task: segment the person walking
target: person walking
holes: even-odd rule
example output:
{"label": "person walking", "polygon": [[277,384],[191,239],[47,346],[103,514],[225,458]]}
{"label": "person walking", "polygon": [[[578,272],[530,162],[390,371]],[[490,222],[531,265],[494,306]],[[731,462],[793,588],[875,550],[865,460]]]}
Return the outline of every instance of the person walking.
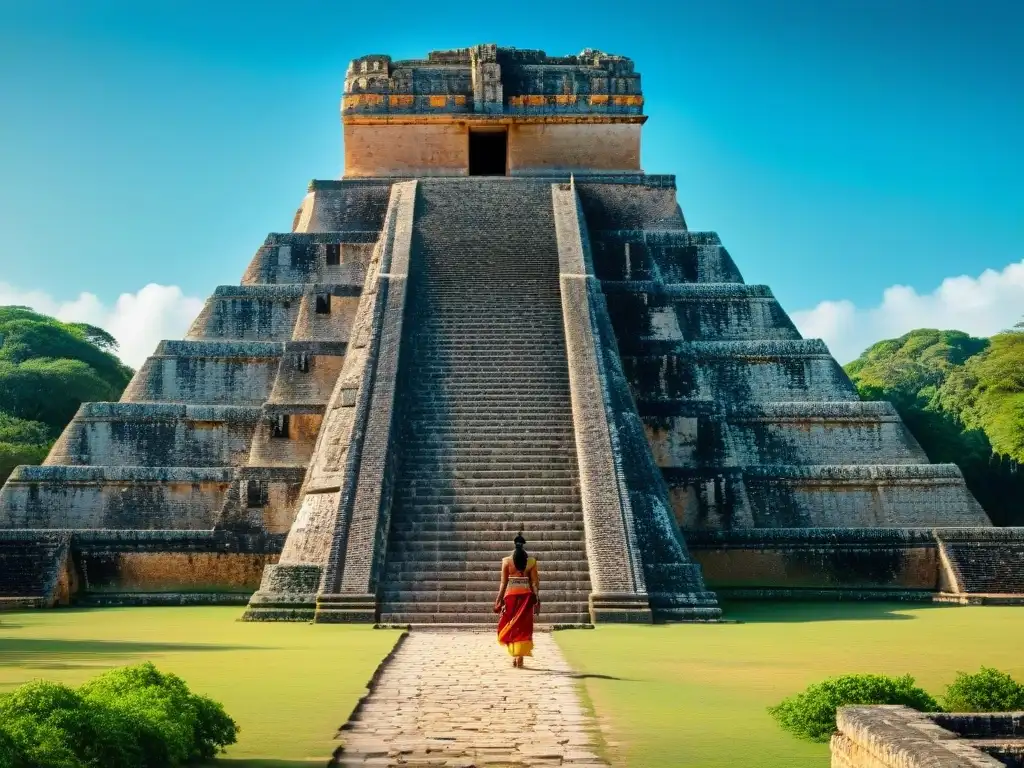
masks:
{"label": "person walking", "polygon": [[502,559],[500,590],[494,604],[494,612],[500,614],[497,632],[499,643],[506,647],[513,660],[513,667],[523,668],[525,656],[532,656],[534,616],[540,614],[539,577],[536,558],[529,557],[525,549],[526,540],[521,533],[514,538],[514,553]]}

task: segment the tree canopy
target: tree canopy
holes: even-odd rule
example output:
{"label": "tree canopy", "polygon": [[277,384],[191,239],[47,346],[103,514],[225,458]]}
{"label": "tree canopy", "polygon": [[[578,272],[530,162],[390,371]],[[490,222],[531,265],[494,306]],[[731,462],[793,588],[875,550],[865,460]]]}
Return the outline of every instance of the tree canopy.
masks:
{"label": "tree canopy", "polygon": [[959,331],[919,329],[894,339],[877,342],[845,368],[864,400],[890,400],[931,460],[958,464],[971,490],[996,524],[1024,524],[1024,472],[1017,465],[1024,461],[1024,333],[1019,326],[984,340]]}
{"label": "tree canopy", "polygon": [[133,372],[116,357],[117,341],[106,331],[84,323],[66,323],[20,306],[0,306],[0,482],[4,481],[16,465],[38,463],[43,460],[52,444],[83,402],[118,400]]}

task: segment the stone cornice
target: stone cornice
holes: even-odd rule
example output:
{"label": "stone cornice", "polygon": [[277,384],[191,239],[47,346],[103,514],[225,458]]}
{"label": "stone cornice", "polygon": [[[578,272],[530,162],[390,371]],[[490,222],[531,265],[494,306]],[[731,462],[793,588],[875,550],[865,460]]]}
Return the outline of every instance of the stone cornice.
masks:
{"label": "stone cornice", "polygon": [[647,121],[647,115],[577,114],[511,115],[506,114],[442,113],[444,114],[358,114],[344,115],[342,119],[343,125],[379,125],[463,124],[503,126],[529,124],[630,124],[641,125]]}

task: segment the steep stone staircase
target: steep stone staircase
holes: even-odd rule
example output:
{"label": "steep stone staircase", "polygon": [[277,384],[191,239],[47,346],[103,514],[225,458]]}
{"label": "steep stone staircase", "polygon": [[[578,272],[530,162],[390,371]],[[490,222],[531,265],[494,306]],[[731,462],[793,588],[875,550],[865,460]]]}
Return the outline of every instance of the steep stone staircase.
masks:
{"label": "steep stone staircase", "polygon": [[510,553],[516,532],[522,531],[540,564],[543,624],[588,624],[587,602],[590,589],[577,470],[550,183],[500,178],[420,180],[413,239],[412,331],[402,355],[409,355],[400,396],[403,419],[401,451],[381,605],[382,623],[493,623],[492,603],[497,592],[501,557]]}

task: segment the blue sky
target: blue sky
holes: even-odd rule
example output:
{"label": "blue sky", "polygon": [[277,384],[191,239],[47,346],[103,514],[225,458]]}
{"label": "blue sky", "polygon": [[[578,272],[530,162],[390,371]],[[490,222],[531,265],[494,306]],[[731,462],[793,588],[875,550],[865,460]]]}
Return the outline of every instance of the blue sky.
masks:
{"label": "blue sky", "polygon": [[[749,282],[767,283],[803,326],[827,336],[837,323],[861,328],[854,345],[897,329],[886,312],[956,322],[987,333],[1006,325],[1014,302],[1024,314],[1024,265],[1024,214],[1024,3],[999,0],[863,0],[625,3],[603,2],[432,4],[423,3],[249,2],[0,1],[0,221],[4,234],[0,296],[8,300],[31,291],[42,307],[59,307],[86,292],[110,314],[119,295],[136,293],[148,283],[180,287],[182,296],[205,298],[217,284],[235,283],[267,231],[287,231],[309,178],[338,177],[342,166],[338,103],[347,60],[374,51],[407,58],[440,48],[490,42],[563,54],[593,47],[634,57],[642,77],[648,115],[642,159],[645,171],[677,174],[679,198],[691,228],[718,231]],[[957,314],[966,296],[981,307],[989,325]],[[892,285],[910,286],[912,302],[904,294],[882,295]],[[960,275],[972,280],[941,287],[942,281]]]}

